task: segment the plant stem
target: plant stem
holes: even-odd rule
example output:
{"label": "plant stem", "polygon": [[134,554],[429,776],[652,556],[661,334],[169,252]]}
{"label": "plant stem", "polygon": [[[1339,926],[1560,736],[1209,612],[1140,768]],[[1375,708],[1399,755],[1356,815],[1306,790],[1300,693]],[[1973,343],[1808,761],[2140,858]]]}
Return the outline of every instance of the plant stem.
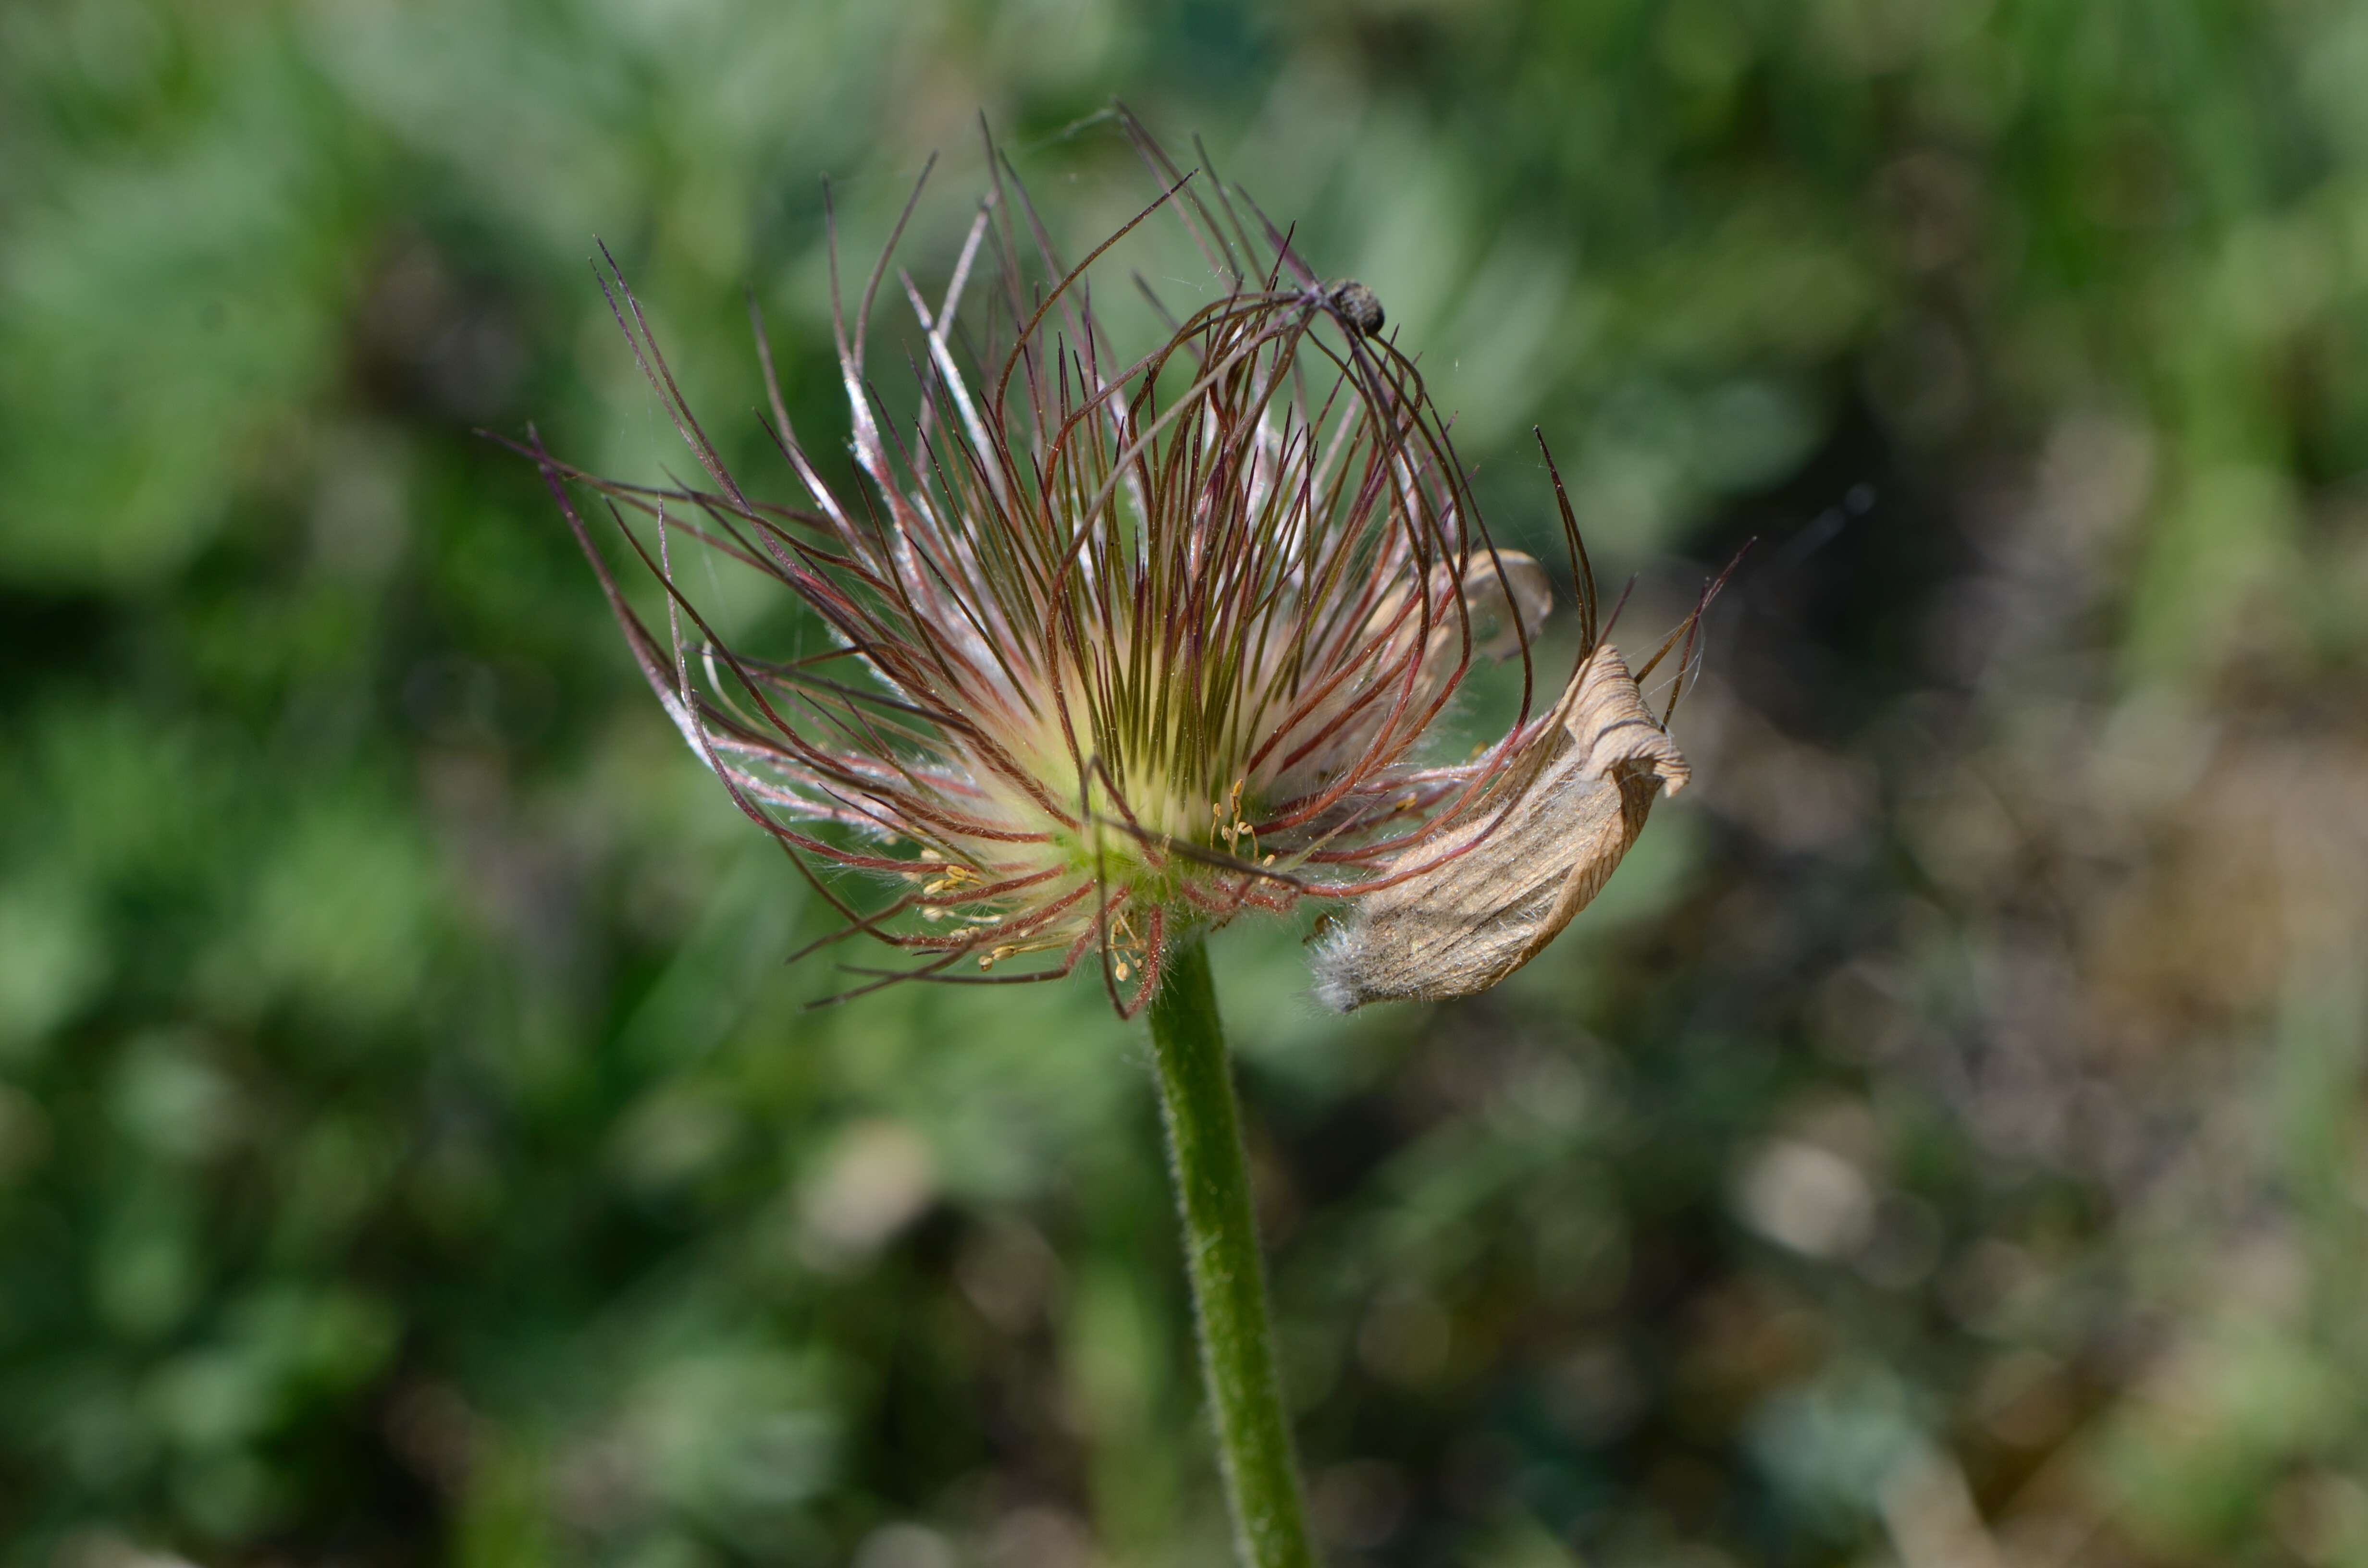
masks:
{"label": "plant stem", "polygon": [[1194,1299],[1204,1382],[1213,1410],[1239,1558],[1246,1568],[1311,1568],[1314,1563],[1273,1355],[1261,1262],[1236,1105],[1208,958],[1201,939],[1194,936],[1173,948],[1149,1014],[1164,1119],[1169,1143]]}

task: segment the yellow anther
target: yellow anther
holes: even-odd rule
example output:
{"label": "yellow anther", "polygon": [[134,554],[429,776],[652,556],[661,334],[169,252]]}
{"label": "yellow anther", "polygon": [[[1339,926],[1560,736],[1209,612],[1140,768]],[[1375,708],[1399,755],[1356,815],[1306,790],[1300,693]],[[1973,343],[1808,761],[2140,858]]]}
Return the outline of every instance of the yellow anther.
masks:
{"label": "yellow anther", "polygon": [[1217,824],[1215,833],[1229,850],[1235,849],[1243,838],[1249,838],[1252,854],[1256,849],[1255,835],[1251,825],[1244,819],[1241,810],[1241,800],[1247,779],[1236,779],[1230,788],[1228,799],[1223,801],[1212,801],[1212,812]]}

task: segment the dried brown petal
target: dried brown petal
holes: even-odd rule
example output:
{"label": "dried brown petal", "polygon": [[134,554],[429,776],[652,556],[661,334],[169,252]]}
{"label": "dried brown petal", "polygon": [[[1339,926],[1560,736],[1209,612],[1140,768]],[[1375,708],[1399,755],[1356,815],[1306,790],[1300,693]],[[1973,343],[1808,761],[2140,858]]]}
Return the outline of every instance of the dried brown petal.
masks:
{"label": "dried brown petal", "polygon": [[1544,751],[1514,778],[1509,804],[1483,811],[1453,833],[1404,850],[1401,863],[1438,862],[1432,869],[1360,899],[1353,915],[1322,944],[1315,957],[1319,993],[1341,1011],[1383,999],[1431,1000],[1471,994],[1499,983],[1543,949],[1600,890],[1641,831],[1655,796],[1676,793],[1691,778],[1687,764],[1651,712],[1618,652],[1605,643],[1588,659],[1556,710],[1561,722],[1537,743]]}

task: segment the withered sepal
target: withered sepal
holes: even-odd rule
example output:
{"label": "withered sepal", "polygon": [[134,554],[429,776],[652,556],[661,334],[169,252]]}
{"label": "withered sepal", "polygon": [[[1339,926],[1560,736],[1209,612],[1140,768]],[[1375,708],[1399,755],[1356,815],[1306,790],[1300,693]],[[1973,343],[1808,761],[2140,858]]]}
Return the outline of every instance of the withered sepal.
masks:
{"label": "withered sepal", "polygon": [[1430,863],[1429,869],[1356,900],[1353,913],[1320,942],[1314,958],[1319,996],[1343,1012],[1376,1000],[1435,1000],[1472,994],[1495,985],[1534,957],[1597,895],[1641,832],[1656,796],[1677,793],[1691,779],[1688,765],[1648,707],[1620,653],[1606,642],[1588,657],[1556,706],[1555,719],[1498,788],[1502,797],[1450,833],[1403,850],[1398,865]]}

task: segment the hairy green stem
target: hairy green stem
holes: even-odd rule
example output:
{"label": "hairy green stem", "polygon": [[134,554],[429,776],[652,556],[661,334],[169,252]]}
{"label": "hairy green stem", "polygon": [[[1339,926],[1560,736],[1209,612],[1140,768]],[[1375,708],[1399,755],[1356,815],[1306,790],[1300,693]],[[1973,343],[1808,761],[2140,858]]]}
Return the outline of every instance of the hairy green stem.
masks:
{"label": "hairy green stem", "polygon": [[1196,1309],[1203,1376],[1213,1413],[1239,1555],[1246,1568],[1312,1568],[1315,1560],[1308,1540],[1287,1417],[1275,1369],[1261,1262],[1236,1105],[1208,957],[1197,936],[1173,948],[1149,1013],[1164,1119],[1168,1138]]}

